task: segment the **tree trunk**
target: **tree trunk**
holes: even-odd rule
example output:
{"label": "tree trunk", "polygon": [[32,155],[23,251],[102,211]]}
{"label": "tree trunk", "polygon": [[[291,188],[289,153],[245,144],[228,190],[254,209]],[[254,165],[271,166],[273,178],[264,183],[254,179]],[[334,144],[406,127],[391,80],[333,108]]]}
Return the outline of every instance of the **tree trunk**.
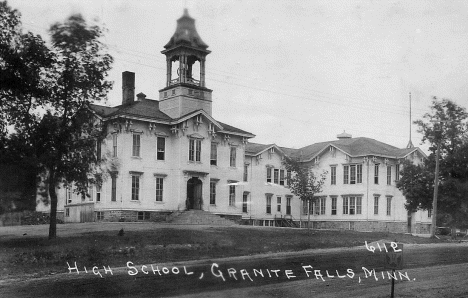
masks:
{"label": "tree trunk", "polygon": [[55,174],[54,170],[50,170],[49,174],[48,185],[50,200],[51,205],[50,212],[50,217],[49,236],[49,240],[51,239],[55,239],[56,237],[57,214],[57,195],[55,187]]}
{"label": "tree trunk", "polygon": [[308,200],[308,211],[307,209],[308,213],[308,229],[310,232],[310,206],[311,202],[312,201]]}

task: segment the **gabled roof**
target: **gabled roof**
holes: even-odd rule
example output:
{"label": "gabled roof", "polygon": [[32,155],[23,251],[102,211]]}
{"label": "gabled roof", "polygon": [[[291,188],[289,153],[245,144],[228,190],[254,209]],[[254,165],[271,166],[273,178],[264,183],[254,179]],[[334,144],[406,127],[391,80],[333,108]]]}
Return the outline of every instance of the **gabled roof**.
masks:
{"label": "gabled roof", "polygon": [[424,156],[426,155],[417,147],[408,149],[403,147],[403,149],[369,138],[359,137],[357,138],[347,138],[333,141],[317,143],[299,149],[299,152],[302,156],[302,160],[307,161],[314,158],[330,146],[332,146],[352,157],[365,156],[369,156],[369,155],[393,158],[402,158],[415,151],[419,152]]}
{"label": "gabled roof", "polygon": [[234,134],[244,135],[250,137],[255,137],[255,135],[251,133],[237,128],[232,126],[218,121],[218,122],[222,127],[221,133]]}
{"label": "gabled roof", "polygon": [[415,151],[419,152],[422,156],[427,157],[418,147],[410,148],[399,148],[370,138],[360,137],[358,138],[348,138],[337,140],[312,144],[299,149],[295,149],[284,147],[279,147],[274,144],[267,145],[249,142],[246,147],[246,155],[257,155],[274,146],[281,150],[282,153],[290,157],[296,157],[305,162],[313,159],[318,156],[323,152],[327,150],[330,146],[335,148],[352,157],[365,156],[378,156],[392,158],[404,158]]}
{"label": "gabled roof", "polygon": [[[169,116],[159,110],[159,102],[155,100],[147,99],[140,100],[110,108],[96,105],[91,105],[91,108],[98,114],[103,111],[106,112],[106,109],[112,109],[111,111],[109,110],[104,114],[100,114],[101,116],[108,117],[121,116],[125,115],[139,117],[147,119],[162,120],[168,121],[173,120]],[[102,110],[100,109],[105,108]]]}
{"label": "gabled roof", "polygon": [[218,132],[223,133],[244,136],[242,137],[252,138],[256,136],[249,132],[242,130],[230,125],[217,121],[205,111],[201,109],[190,112],[178,118],[171,118],[166,114],[159,110],[159,101],[148,99],[142,99],[129,103],[113,107],[109,107],[91,104],[91,109],[99,116],[103,118],[116,118],[120,116],[133,118],[145,121],[155,121],[171,125],[178,124],[197,115],[202,114],[213,123],[219,130]]}
{"label": "gabled roof", "polygon": [[285,152],[284,154],[283,149],[275,144],[270,144],[266,145],[262,144],[248,142],[245,148],[245,154],[255,156],[263,153],[271,148],[275,148],[281,155],[285,155]]}

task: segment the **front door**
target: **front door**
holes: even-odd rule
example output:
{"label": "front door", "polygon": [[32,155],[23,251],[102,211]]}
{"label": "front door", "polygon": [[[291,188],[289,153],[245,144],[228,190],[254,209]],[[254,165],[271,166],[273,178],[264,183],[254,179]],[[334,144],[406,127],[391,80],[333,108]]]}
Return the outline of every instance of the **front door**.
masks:
{"label": "front door", "polygon": [[195,177],[193,177],[187,181],[187,198],[186,203],[187,209],[192,209],[201,210],[202,208],[202,182],[199,178]]}

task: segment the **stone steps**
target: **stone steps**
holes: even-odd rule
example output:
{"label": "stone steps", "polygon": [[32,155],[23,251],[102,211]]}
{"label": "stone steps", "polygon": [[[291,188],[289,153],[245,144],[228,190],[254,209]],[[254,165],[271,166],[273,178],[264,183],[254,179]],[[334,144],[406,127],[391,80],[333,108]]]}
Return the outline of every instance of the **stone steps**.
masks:
{"label": "stone steps", "polygon": [[228,226],[236,225],[236,223],[232,221],[223,218],[219,216],[206,211],[200,210],[187,210],[189,211],[184,211],[175,216],[170,218],[169,221],[172,224],[200,225]]}

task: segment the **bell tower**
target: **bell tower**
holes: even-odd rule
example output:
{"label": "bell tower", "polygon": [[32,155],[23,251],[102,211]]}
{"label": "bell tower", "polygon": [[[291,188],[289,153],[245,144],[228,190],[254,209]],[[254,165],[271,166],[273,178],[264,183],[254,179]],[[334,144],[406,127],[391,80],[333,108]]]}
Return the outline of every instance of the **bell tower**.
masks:
{"label": "bell tower", "polygon": [[205,64],[206,56],[211,52],[207,50],[208,45],[203,42],[196,30],[195,25],[195,20],[189,16],[186,8],[182,17],[177,20],[177,25],[176,30],[170,40],[164,47],[166,49],[160,52],[166,56],[166,87],[159,91],[159,107],[161,111],[173,118],[178,118],[190,112],[202,109],[211,115],[212,107],[212,90],[205,87]]}

